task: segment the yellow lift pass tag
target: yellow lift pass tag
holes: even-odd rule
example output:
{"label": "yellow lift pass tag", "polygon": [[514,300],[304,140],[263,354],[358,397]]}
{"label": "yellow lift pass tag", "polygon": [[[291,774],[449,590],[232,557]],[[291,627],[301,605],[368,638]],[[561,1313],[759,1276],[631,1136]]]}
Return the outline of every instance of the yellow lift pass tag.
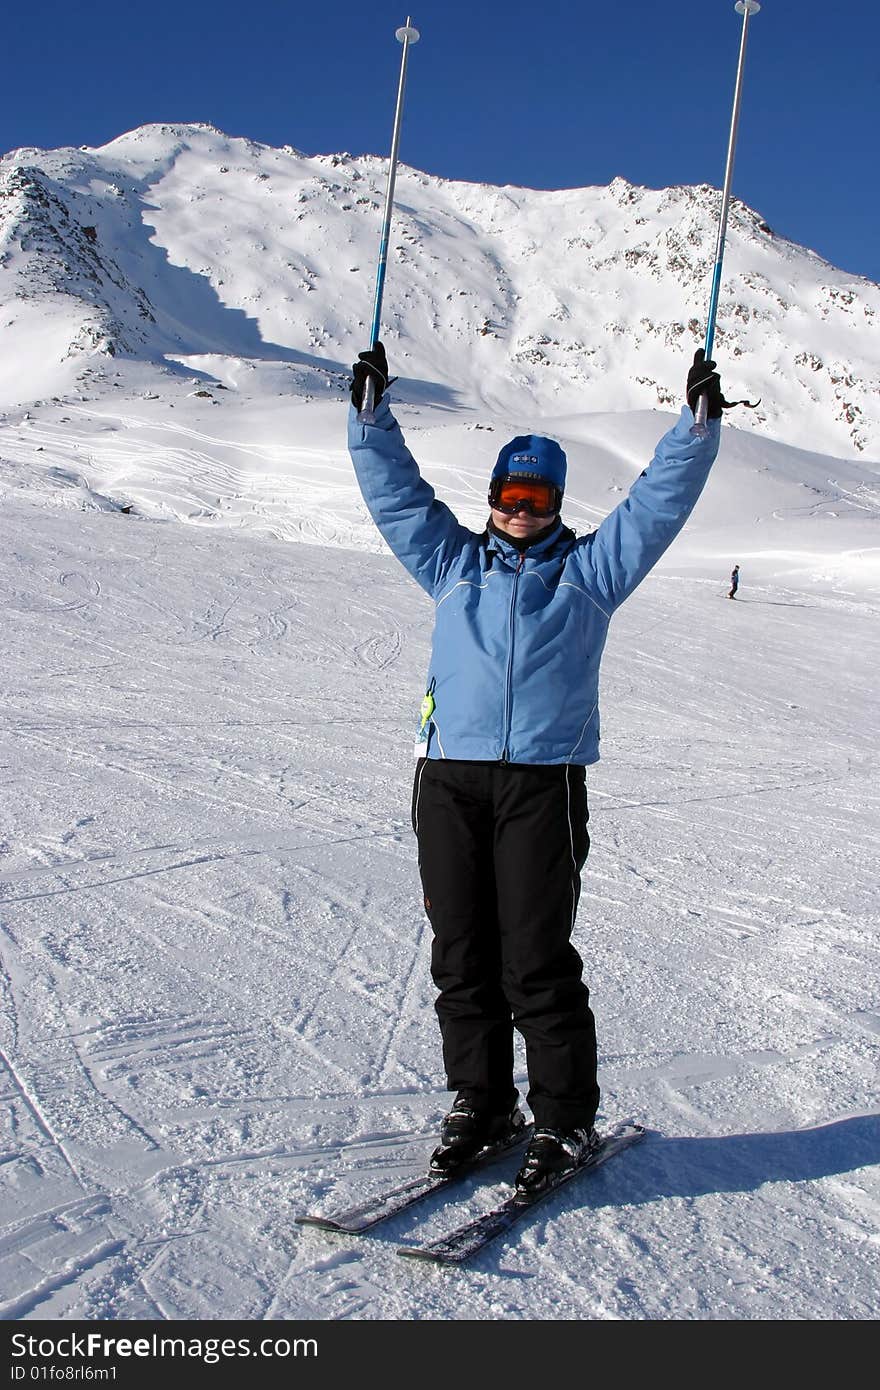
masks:
{"label": "yellow lift pass tag", "polygon": [[436,707],[432,692],[428,691],[423,698],[420,708],[420,720],[417,738],[414,751],[416,757],[423,757],[427,755],[428,743],[428,725]]}

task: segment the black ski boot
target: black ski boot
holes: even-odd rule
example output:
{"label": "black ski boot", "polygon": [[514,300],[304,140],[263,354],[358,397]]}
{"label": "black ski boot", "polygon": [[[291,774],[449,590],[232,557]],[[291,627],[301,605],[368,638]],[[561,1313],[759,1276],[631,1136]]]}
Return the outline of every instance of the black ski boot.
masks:
{"label": "black ski boot", "polygon": [[446,1174],[474,1160],[485,1149],[514,1142],[516,1138],[525,1128],[525,1118],[517,1103],[509,1111],[499,1114],[480,1109],[460,1096],[442,1122],[440,1136],[441,1142],[432,1155],[429,1170],[436,1174]]}
{"label": "black ski boot", "polygon": [[517,1196],[528,1197],[539,1195],[554,1183],[558,1177],[579,1167],[598,1144],[598,1136],[595,1129],[578,1128],[565,1132],[547,1128],[537,1128],[529,1144],[523,1164],[515,1180]]}

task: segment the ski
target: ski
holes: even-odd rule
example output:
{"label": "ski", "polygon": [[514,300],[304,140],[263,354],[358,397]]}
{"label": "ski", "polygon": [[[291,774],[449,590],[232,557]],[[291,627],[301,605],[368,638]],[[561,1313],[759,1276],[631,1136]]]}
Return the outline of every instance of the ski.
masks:
{"label": "ski", "polygon": [[533,1126],[527,1124],[522,1130],[505,1142],[484,1150],[470,1162],[462,1165],[451,1173],[444,1175],[428,1173],[406,1181],[373,1197],[337,1212],[324,1215],[316,1214],[304,1214],[295,1218],[297,1224],[315,1227],[328,1231],[353,1235],[365,1233],[418,1203],[434,1193],[455,1186],[461,1181],[509,1153],[524,1146],[531,1136]]}
{"label": "ski", "polygon": [[509,1230],[537,1206],[570,1181],[598,1168],[616,1154],[643,1138],[647,1131],[641,1126],[627,1121],[616,1126],[602,1135],[598,1144],[578,1167],[566,1173],[537,1196],[527,1198],[512,1194],[490,1211],[454,1229],[446,1235],[425,1244],[398,1247],[397,1253],[403,1257],[442,1264],[460,1264],[471,1258],[499,1236]]}

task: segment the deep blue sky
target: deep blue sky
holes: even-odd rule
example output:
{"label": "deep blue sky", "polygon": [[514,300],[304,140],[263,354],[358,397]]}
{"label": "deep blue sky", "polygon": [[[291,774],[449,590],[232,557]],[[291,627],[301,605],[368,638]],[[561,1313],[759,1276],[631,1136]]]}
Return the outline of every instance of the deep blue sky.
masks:
{"label": "deep blue sky", "polygon": [[[730,0],[631,0],[627,3],[548,0],[528,5],[510,0],[410,0],[423,39],[412,50],[401,156],[406,163],[450,178],[548,188],[605,183],[616,175],[653,187],[676,183],[722,182],[741,22]],[[134,8],[103,0],[76,7],[66,0],[16,7],[5,29],[0,147],[101,144],[143,122],[206,120],[228,132],[306,151],[388,154],[400,51],[393,30],[406,19],[405,0],[308,0],[216,0],[198,5],[160,0]],[[880,281],[880,198],[877,173],[880,7],[872,0],[767,0],[751,23],[734,193],[759,211],[775,230],[814,249],[842,268]]]}

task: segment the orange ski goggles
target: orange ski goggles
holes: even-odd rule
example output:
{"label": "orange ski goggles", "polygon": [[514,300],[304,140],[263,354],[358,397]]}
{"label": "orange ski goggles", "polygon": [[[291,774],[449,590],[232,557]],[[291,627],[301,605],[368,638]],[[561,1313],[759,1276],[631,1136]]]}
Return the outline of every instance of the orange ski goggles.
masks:
{"label": "orange ski goggles", "polygon": [[493,479],[490,485],[488,500],[491,507],[508,515],[513,515],[523,510],[536,518],[556,514],[560,509],[563,495],[561,489],[554,484],[543,479],[519,475],[510,475],[503,478]]}

